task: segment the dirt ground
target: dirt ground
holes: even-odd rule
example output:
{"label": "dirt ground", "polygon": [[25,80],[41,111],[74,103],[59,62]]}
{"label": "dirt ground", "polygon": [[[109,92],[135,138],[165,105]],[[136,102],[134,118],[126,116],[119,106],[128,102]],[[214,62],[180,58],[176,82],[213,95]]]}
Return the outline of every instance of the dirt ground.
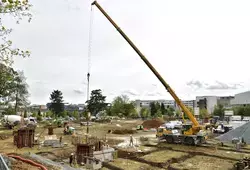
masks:
{"label": "dirt ground", "polygon": [[232,169],[233,165],[234,165],[234,161],[227,160],[210,157],[204,156],[195,156],[191,158],[179,163],[175,163],[170,166],[177,169],[186,169],[195,170],[199,169],[208,170],[213,170],[218,169],[216,170],[228,169]]}
{"label": "dirt ground", "polygon": [[[225,147],[221,147],[217,145],[212,145],[200,147],[172,144],[168,144],[164,142],[159,143],[155,137],[155,132],[149,132],[139,131],[133,135],[137,143],[142,136],[148,138],[149,142],[143,143],[139,142],[139,146],[130,148],[119,148],[117,145],[128,139],[130,134],[111,134],[107,131],[116,129],[120,130],[125,129],[131,129],[142,123],[142,121],[133,120],[127,121],[122,120],[120,121],[114,121],[111,123],[93,123],[89,131],[92,136],[100,138],[106,138],[110,146],[115,146],[118,151],[118,158],[108,164],[112,166],[110,169],[129,169],[135,170],[138,169],[205,169],[209,170],[216,169],[232,169],[234,163],[238,160],[246,156],[250,156],[250,147],[248,146],[241,150],[241,152],[235,150],[234,146],[231,144]],[[63,128],[55,128],[54,133],[58,138],[62,135],[63,142],[67,144],[64,148],[40,147],[37,145],[33,148],[27,148],[17,149],[13,142],[12,130],[0,129],[0,135],[5,136],[0,139],[0,153],[17,153],[21,154],[29,152],[34,153],[57,162],[62,162],[63,160],[67,160],[70,153],[75,152],[75,146],[71,144],[72,136],[70,135],[63,135]],[[48,135],[48,130],[43,128],[43,125],[39,125],[36,129],[36,135],[40,137],[40,141],[44,141],[44,136]],[[86,127],[75,123],[70,123],[76,130],[76,135],[84,136],[86,131]],[[14,166],[21,170],[27,169],[36,170],[36,168],[23,163],[20,163]],[[216,141],[211,140],[210,143],[216,143]],[[102,169],[108,169],[106,166]]]}
{"label": "dirt ground", "polygon": [[12,168],[10,169],[15,170],[40,170],[40,168],[36,167],[33,166],[28,164],[21,161],[14,161],[16,162],[12,162]]}

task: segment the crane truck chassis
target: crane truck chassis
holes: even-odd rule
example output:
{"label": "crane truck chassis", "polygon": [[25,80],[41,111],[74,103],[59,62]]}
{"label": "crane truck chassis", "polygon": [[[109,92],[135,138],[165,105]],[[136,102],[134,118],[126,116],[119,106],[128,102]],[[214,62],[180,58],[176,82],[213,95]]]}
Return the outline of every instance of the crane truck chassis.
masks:
{"label": "crane truck chassis", "polygon": [[183,125],[181,131],[168,129],[165,127],[159,127],[157,130],[157,132],[156,137],[160,140],[166,140],[167,143],[171,144],[173,143],[178,144],[195,145],[200,145],[206,143],[207,137],[207,135],[205,131],[201,131],[199,132],[195,135],[184,135],[185,128],[191,128],[188,126],[193,126],[191,125]]}
{"label": "crane truck chassis", "polygon": [[204,132],[204,127],[200,125],[196,119],[186,106],[185,106],[179,98],[174,91],[154,67],[143,54],[130,39],[114,21],[100,5],[97,1],[93,1],[91,5],[95,5],[106,18],[117,30],[120,34],[135,51],[140,57],[142,60],[154,74],[170,94],[181,109],[188,117],[191,121],[192,121],[193,125],[183,125],[181,132],[180,130],[180,135],[174,134],[170,132],[169,133],[165,133],[157,132],[157,137],[162,138],[168,139],[169,142],[184,143],[194,144],[203,143],[207,138],[207,134],[205,130]]}

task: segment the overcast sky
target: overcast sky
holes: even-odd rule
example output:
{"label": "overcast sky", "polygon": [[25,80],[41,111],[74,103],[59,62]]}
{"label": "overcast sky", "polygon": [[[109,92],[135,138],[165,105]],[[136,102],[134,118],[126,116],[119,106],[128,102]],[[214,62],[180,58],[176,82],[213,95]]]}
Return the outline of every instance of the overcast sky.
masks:
{"label": "overcast sky", "polygon": [[[198,95],[230,95],[249,90],[250,80],[249,74],[250,38],[250,1],[212,0],[208,1],[198,0],[180,0],[176,1],[162,0],[99,0],[100,4],[134,42],[170,85],[181,99],[194,99]],[[86,76],[88,68],[88,52],[89,44],[88,40],[91,0],[31,0],[33,6],[32,10],[33,16],[31,23],[24,21],[15,26],[11,37],[17,47],[30,50],[32,54],[30,58],[24,59],[16,59],[15,64],[16,69],[23,70],[30,88],[31,103],[44,104],[49,101],[49,95],[56,88],[63,92],[65,101],[72,103],[84,103],[86,99]],[[173,99],[133,50],[95,6],[92,11],[94,15],[93,22],[91,52],[91,67],[90,71],[91,89],[102,88],[104,95],[108,96],[109,101],[114,97],[121,94],[127,94],[132,99]]]}

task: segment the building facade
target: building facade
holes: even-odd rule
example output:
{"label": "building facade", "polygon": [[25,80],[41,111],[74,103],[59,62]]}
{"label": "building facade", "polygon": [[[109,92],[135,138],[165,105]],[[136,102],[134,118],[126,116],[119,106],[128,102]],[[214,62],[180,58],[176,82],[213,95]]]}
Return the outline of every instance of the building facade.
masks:
{"label": "building facade", "polygon": [[[160,104],[164,104],[165,108],[167,107],[171,107],[175,110],[178,110],[179,108],[177,104],[174,100],[137,100],[135,101],[136,105],[136,110],[139,111],[140,111],[141,108],[150,108],[150,103],[155,102],[155,103],[158,102]],[[183,100],[184,105],[193,109],[194,109],[195,105],[195,100]]]}
{"label": "building facade", "polygon": [[196,107],[197,107],[200,109],[198,110],[203,109],[207,109],[208,113],[211,114],[213,113],[214,109],[217,104],[218,98],[217,96],[197,96],[196,99]]}
{"label": "building facade", "polygon": [[161,104],[163,103],[165,107],[169,106],[170,107],[174,107],[175,109],[175,102],[172,100],[137,100],[135,101],[136,105],[136,108],[148,108],[150,107],[150,103],[154,102],[156,103],[157,101],[160,105]]}
{"label": "building facade", "polygon": [[240,93],[235,95],[234,97],[235,98],[231,100],[231,104],[232,106],[243,105],[249,105],[250,103],[250,91],[245,91],[247,92]]}
{"label": "building facade", "polygon": [[217,98],[217,105],[221,105],[224,106],[224,107],[229,109],[230,107],[231,109],[231,102],[234,98],[234,96],[221,96]]}
{"label": "building facade", "polygon": [[[194,111],[195,105],[195,100],[182,100],[182,102],[185,106],[193,109]],[[179,107],[175,101],[176,107],[175,105],[176,109],[179,109]]]}

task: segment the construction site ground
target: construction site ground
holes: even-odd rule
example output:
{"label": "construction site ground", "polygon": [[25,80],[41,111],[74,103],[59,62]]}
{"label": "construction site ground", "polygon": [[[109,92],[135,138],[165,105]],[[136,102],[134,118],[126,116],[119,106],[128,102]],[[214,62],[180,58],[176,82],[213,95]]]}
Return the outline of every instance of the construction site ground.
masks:
{"label": "construction site ground", "polygon": [[[250,156],[250,148],[246,146],[239,151],[236,151],[235,146],[229,143],[222,147],[218,144],[219,142],[212,139],[209,140],[207,145],[201,146],[189,146],[174,144],[168,144],[163,141],[160,142],[156,139],[154,131],[148,131],[146,132],[141,130],[133,134],[135,147],[128,147],[130,134],[110,134],[109,131],[129,129],[130,130],[143,122],[140,120],[120,120],[109,123],[93,123],[90,127],[90,134],[99,138],[106,138],[109,145],[115,147],[118,151],[118,158],[111,162],[105,163],[103,169],[208,169],[232,169],[235,162],[246,156]],[[68,160],[70,153],[75,152],[75,146],[71,144],[72,136],[70,135],[63,135],[63,128],[55,128],[54,133],[58,138],[62,135],[63,142],[68,144],[63,148],[41,147],[37,144],[32,148],[26,148],[18,149],[13,143],[13,139],[12,130],[1,128],[0,131],[0,153],[13,153],[23,155],[28,153],[35,154],[54,161],[60,163],[68,164]],[[40,136],[39,140],[44,141],[44,136],[48,135],[48,130],[43,128],[44,124],[39,124],[36,130],[36,134]],[[86,130],[86,126],[80,126],[80,123],[72,123],[71,124],[76,130],[76,135],[84,136]],[[15,163],[16,167],[21,170],[28,169],[37,169],[25,163]],[[145,141],[139,140],[142,136],[149,139]]]}

